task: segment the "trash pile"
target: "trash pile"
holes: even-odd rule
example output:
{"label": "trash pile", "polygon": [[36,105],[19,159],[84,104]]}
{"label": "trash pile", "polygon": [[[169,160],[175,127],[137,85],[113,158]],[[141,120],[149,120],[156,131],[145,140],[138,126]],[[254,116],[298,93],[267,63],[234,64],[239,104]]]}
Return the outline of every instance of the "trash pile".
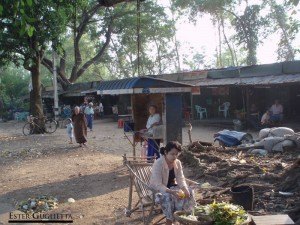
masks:
{"label": "trash pile", "polygon": [[51,196],[42,195],[35,198],[30,198],[27,200],[22,201],[17,205],[17,209],[23,212],[28,213],[44,212],[47,211],[57,208],[58,204],[58,200],[55,198]]}
{"label": "trash pile", "polygon": [[206,183],[207,188],[203,188],[199,191],[200,197],[199,202],[211,203],[215,199],[219,201],[231,201],[230,188],[237,185],[246,184],[254,188],[255,197],[253,215],[280,214],[289,214],[294,221],[300,224],[300,156],[299,134],[288,128],[261,129],[259,136],[260,140],[231,147],[217,146],[208,143],[197,141],[185,146],[183,152],[180,157],[181,161],[192,170],[192,179],[197,181],[202,184]]}

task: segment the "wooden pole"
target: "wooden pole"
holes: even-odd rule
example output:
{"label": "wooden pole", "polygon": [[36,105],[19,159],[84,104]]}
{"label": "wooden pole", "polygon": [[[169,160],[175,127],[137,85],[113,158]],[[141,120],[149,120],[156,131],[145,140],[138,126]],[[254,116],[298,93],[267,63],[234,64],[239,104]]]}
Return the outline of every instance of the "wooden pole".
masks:
{"label": "wooden pole", "polygon": [[140,28],[141,20],[140,15],[141,17],[140,6],[140,0],[137,0],[137,66],[138,76],[140,76],[140,53],[141,47],[140,32]]}
{"label": "wooden pole", "polygon": [[250,104],[249,100],[250,102],[249,91],[249,87],[246,87],[245,91],[246,89],[246,125],[248,128],[248,123],[247,119],[249,115]]}

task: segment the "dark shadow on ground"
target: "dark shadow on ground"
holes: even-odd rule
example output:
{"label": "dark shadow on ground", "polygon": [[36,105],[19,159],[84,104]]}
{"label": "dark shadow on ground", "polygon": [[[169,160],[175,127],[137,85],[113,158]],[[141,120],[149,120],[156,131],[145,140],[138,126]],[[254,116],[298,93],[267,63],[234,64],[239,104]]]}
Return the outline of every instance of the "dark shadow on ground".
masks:
{"label": "dark shadow on ground", "polygon": [[[104,195],[113,191],[119,190],[128,187],[128,183],[129,179],[124,169],[119,169],[106,173],[100,173],[88,175],[76,176],[69,179],[58,182],[49,183],[32,187],[25,188],[17,190],[0,195],[0,203],[11,204],[13,208],[15,201],[19,202],[26,199],[40,195],[50,195],[55,197],[62,203],[66,202],[68,198],[73,198],[76,200],[84,199]],[[9,211],[7,207],[0,207],[0,214],[6,213]],[[28,185],[30,185],[30,181],[28,181]]]}

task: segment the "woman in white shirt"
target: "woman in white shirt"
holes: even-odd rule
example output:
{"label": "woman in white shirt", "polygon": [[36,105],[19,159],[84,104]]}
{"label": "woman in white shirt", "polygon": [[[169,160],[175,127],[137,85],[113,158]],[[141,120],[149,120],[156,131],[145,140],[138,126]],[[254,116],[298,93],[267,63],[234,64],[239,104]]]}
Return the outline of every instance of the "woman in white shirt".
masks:
{"label": "woman in white shirt", "polygon": [[[146,125],[147,131],[148,133],[153,135],[153,127],[159,125],[161,122],[161,118],[159,114],[157,112],[157,107],[154,105],[150,105],[149,108],[149,112],[150,116],[149,117]],[[155,154],[158,159],[160,156],[159,152],[160,140],[158,139],[148,139],[148,148],[147,157],[153,157]]]}

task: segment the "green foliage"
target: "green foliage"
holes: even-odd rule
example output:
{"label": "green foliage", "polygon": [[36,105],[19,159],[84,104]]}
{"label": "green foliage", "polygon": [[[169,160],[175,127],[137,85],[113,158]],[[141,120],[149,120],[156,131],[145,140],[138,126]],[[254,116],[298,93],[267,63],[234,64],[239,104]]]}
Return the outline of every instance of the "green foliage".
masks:
{"label": "green foliage", "polygon": [[234,19],[232,22],[235,28],[236,32],[235,38],[236,38],[238,45],[240,45],[244,47],[244,48],[248,50],[247,59],[247,65],[252,65],[257,64],[257,62],[256,51],[259,43],[262,36],[260,32],[260,31],[267,23],[267,22],[264,18],[260,16],[261,7],[258,5],[250,5],[252,6],[247,6],[244,12],[244,14],[239,17]]}
{"label": "green foliage", "polygon": [[20,30],[19,34],[23,37],[23,35],[31,37],[32,36],[35,29],[34,30],[33,23],[37,20],[29,16],[27,10],[31,8],[34,4],[32,0],[4,0],[0,3],[0,16],[4,15],[6,11],[8,11],[14,15],[14,16],[20,20],[19,22]]}
{"label": "green foliage", "polygon": [[[160,6],[154,1],[144,1],[141,6],[141,25],[140,30],[141,52],[140,69],[141,67],[141,75],[164,73],[167,69],[170,70],[174,64],[175,58],[175,53],[173,40],[175,33],[175,22],[167,16],[164,8]],[[118,18],[114,22],[115,30],[110,47],[106,55],[103,65],[106,66],[111,76],[125,77],[136,76],[137,75],[137,18],[135,5],[130,5],[123,10],[123,16]]]}
{"label": "green foliage", "polygon": [[215,225],[239,225],[243,223],[247,220],[247,215],[245,211],[241,206],[235,205],[229,203],[221,202],[223,203],[218,203],[214,202],[214,203],[204,206],[200,206],[195,208],[195,214],[203,212],[212,217]]}
{"label": "green foliage", "polygon": [[294,60],[297,49],[293,48],[292,43],[295,39],[296,35],[299,31],[300,24],[298,20],[296,20],[292,15],[297,13],[291,6],[287,5],[285,6],[277,4],[275,0],[270,0],[269,3],[271,10],[268,16],[272,26],[273,30],[277,30],[280,34],[280,39],[278,43],[278,47],[277,51],[278,55],[278,60],[285,61],[290,61]]}
{"label": "green foliage", "polygon": [[15,67],[14,65],[10,64],[10,65],[3,68],[0,74],[0,99],[5,102],[3,103],[7,106],[14,105],[12,106],[19,107],[24,107],[23,97],[29,95],[28,87],[30,78],[30,74],[27,71],[20,67]]}
{"label": "green foliage", "polygon": [[[237,45],[235,50],[238,52],[247,50],[246,65],[257,64],[256,51],[260,43],[262,43],[267,37],[275,32],[279,32],[281,35],[277,51],[279,60],[293,60],[295,53],[299,50],[293,49],[292,44],[296,35],[299,31],[299,20],[293,15],[297,13],[295,6],[299,4],[299,0],[287,0],[283,3],[275,0],[269,0],[258,2],[256,3],[260,5],[253,5],[251,1],[229,0],[175,0],[173,5],[183,11],[190,16],[190,21],[196,22],[198,17],[204,14],[209,14],[217,28],[224,27],[223,19],[225,22],[226,29],[230,29],[228,22],[234,29],[236,33],[226,40],[225,52],[223,48],[224,43],[219,44],[219,54],[216,55],[218,62],[224,57],[221,55],[227,52],[227,48],[230,50],[231,58],[234,56],[233,51],[230,47],[229,39],[232,43],[231,46]],[[245,7],[243,14],[240,12],[242,3]],[[267,16],[262,10],[262,9],[271,11]],[[271,9],[266,6],[271,4]],[[221,41],[221,36],[219,33],[219,40]],[[237,59],[234,61],[239,61],[242,59]]]}
{"label": "green foliage", "polygon": [[[1,49],[0,57],[2,63],[12,61],[17,64],[19,64],[21,60],[26,61],[27,66],[32,66],[32,59],[43,52],[49,46],[51,41],[56,47],[59,46],[60,41],[60,37],[66,30],[66,24],[69,19],[69,5],[61,2],[62,1],[43,0],[35,1],[15,1],[15,4],[11,5],[11,1],[6,0],[2,2],[2,7],[5,8],[0,17],[0,26],[3,31],[0,35],[0,51]],[[37,51],[41,51],[38,54]]]}
{"label": "green foliage", "polygon": [[299,4],[299,0],[288,0],[288,4],[294,4],[292,5],[297,6]]}

